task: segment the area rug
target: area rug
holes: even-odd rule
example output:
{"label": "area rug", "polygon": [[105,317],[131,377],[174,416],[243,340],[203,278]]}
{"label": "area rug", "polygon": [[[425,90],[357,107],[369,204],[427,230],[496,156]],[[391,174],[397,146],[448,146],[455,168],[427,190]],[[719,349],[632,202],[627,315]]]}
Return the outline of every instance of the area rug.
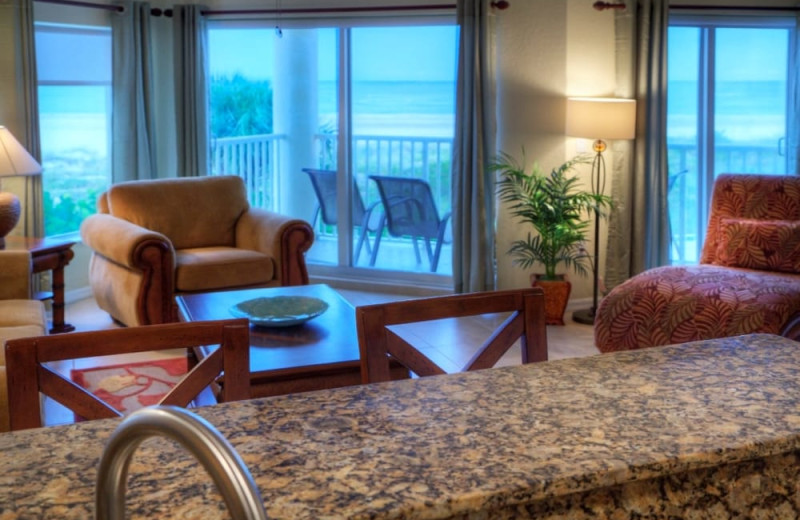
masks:
{"label": "area rug", "polygon": [[73,369],[70,376],[73,381],[89,391],[123,414],[127,414],[144,407],[156,404],[188,372],[186,357],[177,357],[126,364],[104,366],[85,369]]}

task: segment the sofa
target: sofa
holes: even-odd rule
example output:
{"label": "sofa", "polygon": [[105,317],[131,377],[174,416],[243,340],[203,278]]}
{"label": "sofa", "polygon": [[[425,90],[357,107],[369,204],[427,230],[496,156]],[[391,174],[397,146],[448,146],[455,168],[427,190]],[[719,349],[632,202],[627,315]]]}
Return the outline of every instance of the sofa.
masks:
{"label": "sofa", "polygon": [[657,267],[636,275],[611,290],[600,303],[595,318],[595,344],[602,353],[754,333],[776,334],[800,341],[800,177],[791,175],[722,174],[716,180],[713,189],[707,229],[699,265]]}
{"label": "sofa", "polygon": [[250,207],[244,182],[238,176],[208,176],[137,181],[116,184],[98,198],[97,213],[84,219],[80,230],[83,243],[92,250],[89,269],[89,282],[98,306],[123,325],[132,326],[173,322],[179,319],[175,296],[181,294],[243,288],[299,285],[309,283],[304,254],[313,243],[313,231],[307,222],[262,209]]}
{"label": "sofa", "polygon": [[[0,346],[4,347],[6,341],[12,339],[46,335],[47,319],[44,304],[40,301],[31,299],[31,257],[29,252],[25,251],[0,250]],[[5,362],[5,353],[4,348],[0,352],[0,432],[9,431],[9,419],[7,385]]]}

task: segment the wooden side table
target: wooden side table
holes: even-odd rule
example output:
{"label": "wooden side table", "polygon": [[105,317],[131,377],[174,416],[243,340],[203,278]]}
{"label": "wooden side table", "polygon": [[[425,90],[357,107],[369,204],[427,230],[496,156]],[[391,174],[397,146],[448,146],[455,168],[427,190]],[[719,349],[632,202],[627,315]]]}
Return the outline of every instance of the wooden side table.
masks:
{"label": "wooden side table", "polygon": [[35,298],[42,300],[52,299],[52,327],[49,333],[60,333],[74,331],[74,326],[65,322],[64,282],[64,268],[74,256],[72,245],[76,242],[45,238],[37,238],[13,236],[6,236],[5,241],[5,249],[12,250],[26,250],[31,253],[33,268],[33,273],[52,271],[51,292],[39,292],[35,294]]}

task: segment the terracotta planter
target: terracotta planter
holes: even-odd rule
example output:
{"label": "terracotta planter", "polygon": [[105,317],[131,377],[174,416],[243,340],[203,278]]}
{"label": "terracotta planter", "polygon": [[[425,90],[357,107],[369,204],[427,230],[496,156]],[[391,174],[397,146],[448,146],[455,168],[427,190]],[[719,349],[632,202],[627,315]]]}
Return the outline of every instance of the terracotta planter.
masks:
{"label": "terracotta planter", "polygon": [[571,283],[567,280],[563,278],[559,280],[542,280],[538,279],[543,275],[535,274],[531,276],[531,285],[534,287],[541,287],[544,293],[545,301],[546,324],[551,325],[565,325],[564,320],[564,315],[571,291]]}

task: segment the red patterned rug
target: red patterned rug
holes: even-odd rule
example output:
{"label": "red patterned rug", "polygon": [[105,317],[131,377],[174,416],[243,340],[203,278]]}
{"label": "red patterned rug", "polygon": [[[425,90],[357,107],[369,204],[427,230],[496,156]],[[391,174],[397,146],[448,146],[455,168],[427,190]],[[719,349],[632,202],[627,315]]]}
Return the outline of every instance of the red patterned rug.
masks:
{"label": "red patterned rug", "polygon": [[125,415],[138,409],[157,403],[188,371],[186,357],[177,357],[126,364],[114,365],[82,369],[73,369],[70,376],[73,381]]}

